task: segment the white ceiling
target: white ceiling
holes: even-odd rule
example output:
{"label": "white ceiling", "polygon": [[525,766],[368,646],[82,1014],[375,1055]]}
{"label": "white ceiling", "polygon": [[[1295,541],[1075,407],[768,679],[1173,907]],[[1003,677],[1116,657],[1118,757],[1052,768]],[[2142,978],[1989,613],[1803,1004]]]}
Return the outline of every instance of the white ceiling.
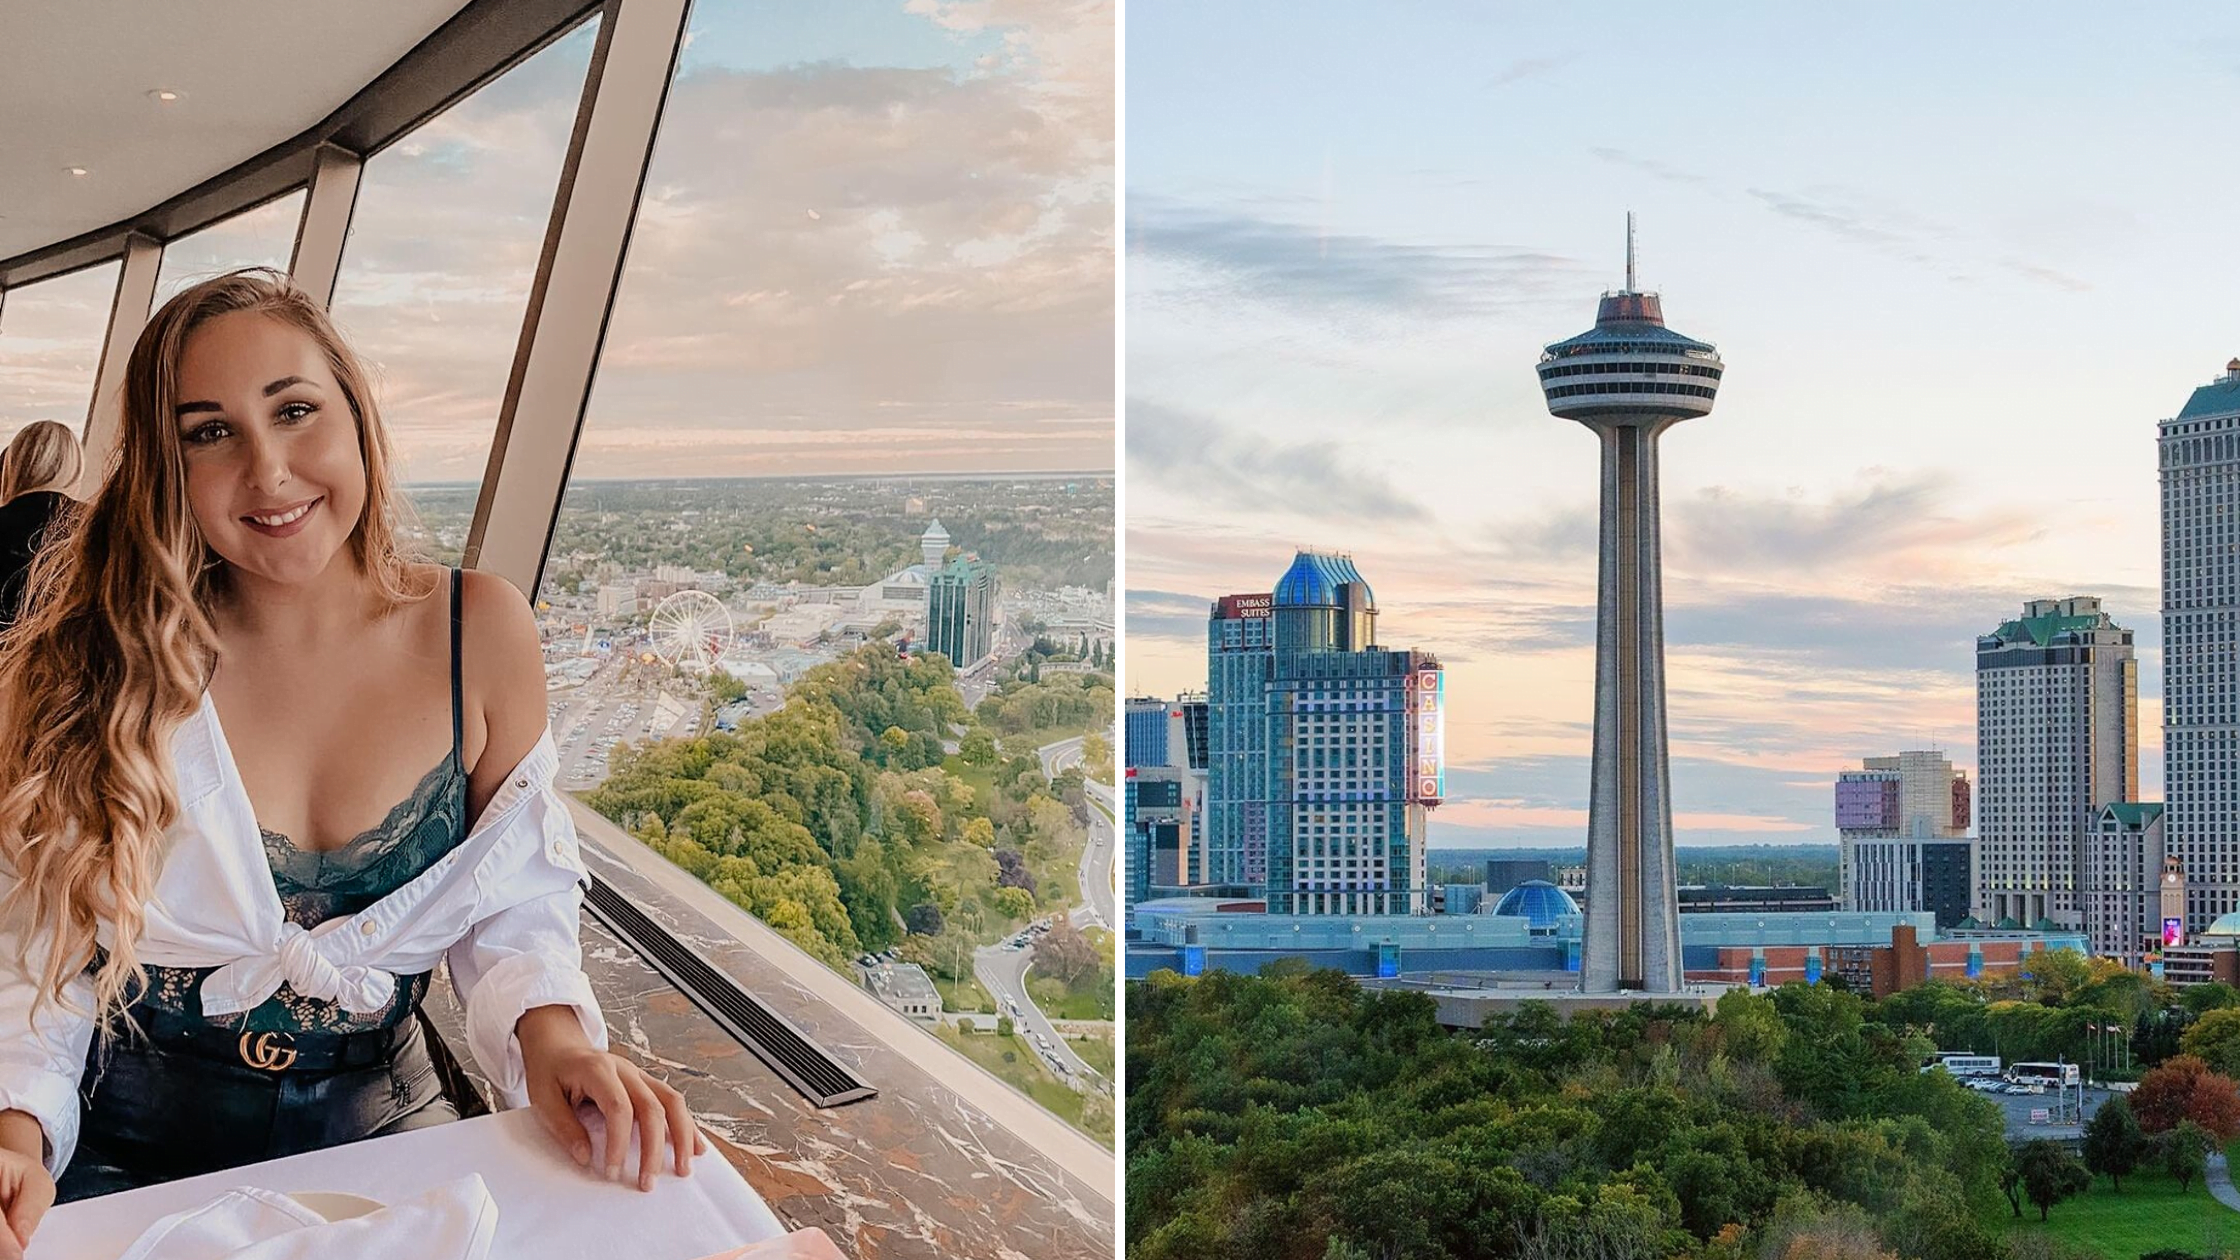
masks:
{"label": "white ceiling", "polygon": [[[318,123],[464,7],[463,0],[0,0],[0,259],[6,259],[140,214]],[[156,88],[177,91],[181,99],[165,105],[149,95]],[[87,169],[83,178],[66,173],[71,165]]]}

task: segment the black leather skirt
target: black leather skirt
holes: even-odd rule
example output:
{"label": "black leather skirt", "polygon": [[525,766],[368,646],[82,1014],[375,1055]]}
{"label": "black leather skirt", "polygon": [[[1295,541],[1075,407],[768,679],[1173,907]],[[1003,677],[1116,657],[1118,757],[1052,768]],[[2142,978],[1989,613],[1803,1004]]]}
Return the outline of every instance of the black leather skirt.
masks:
{"label": "black leather skirt", "polygon": [[322,1037],[232,1032],[207,1025],[195,1030],[155,1023],[144,1040],[125,1032],[105,1047],[96,1039],[81,1087],[82,1121],[79,1145],[58,1183],[58,1202],[68,1202],[456,1120],[459,1113],[447,1099],[417,1018],[380,1033]]}

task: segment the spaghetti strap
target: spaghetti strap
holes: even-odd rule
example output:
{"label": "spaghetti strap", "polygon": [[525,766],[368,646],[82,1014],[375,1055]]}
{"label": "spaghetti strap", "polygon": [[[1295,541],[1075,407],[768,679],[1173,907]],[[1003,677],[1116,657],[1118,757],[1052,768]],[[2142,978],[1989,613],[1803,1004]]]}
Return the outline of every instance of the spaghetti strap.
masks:
{"label": "spaghetti strap", "polygon": [[450,629],[451,706],[454,741],[453,753],[463,768],[463,699],[461,673],[462,594],[463,590],[462,569],[455,567],[451,570],[451,606]]}

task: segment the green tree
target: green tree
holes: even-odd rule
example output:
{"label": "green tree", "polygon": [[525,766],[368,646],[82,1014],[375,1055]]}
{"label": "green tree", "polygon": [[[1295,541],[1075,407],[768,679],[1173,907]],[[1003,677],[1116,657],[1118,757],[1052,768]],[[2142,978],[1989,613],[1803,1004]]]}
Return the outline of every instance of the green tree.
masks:
{"label": "green tree", "polygon": [[1736,987],[1727,991],[1717,1002],[1713,1023],[1720,1030],[1723,1044],[1731,1055],[1746,1062],[1767,1063],[1778,1061],[1789,1031],[1772,1000]]}
{"label": "green tree", "polygon": [[2040,1210],[2042,1222],[2047,1220],[2052,1206],[2083,1193],[2090,1188],[2091,1174],[2081,1162],[2061,1147],[2043,1138],[2024,1143],[2015,1157],[2024,1195]]}
{"label": "green tree", "polygon": [[983,767],[995,764],[999,756],[994,737],[985,728],[975,727],[965,734],[960,741],[958,755],[966,764],[977,767]]}
{"label": "green tree", "polygon": [[1015,1032],[1014,1020],[1009,1015],[1000,1015],[997,1020],[996,1033],[1000,1038],[1011,1038]]}
{"label": "green tree", "polygon": [[996,838],[994,824],[985,817],[974,817],[965,824],[962,833],[963,840],[982,849],[993,849]]}
{"label": "green tree", "polygon": [[2189,1120],[2181,1122],[2161,1139],[2161,1161],[2165,1172],[2180,1183],[2181,1193],[2189,1192],[2192,1181],[2205,1174],[2207,1154],[2214,1144],[2210,1133]]}
{"label": "green tree", "polygon": [[2084,1164],[2092,1173],[2109,1177],[2117,1193],[2121,1193],[2121,1179],[2135,1170],[2149,1153],[2150,1144],[2123,1096],[2115,1095],[2100,1106],[2084,1130],[2082,1148]]}
{"label": "green tree", "polygon": [[991,900],[999,913],[1009,920],[1023,920],[1033,915],[1034,905],[1033,895],[1024,888],[1014,887],[999,887],[990,894]]}
{"label": "green tree", "polygon": [[2200,1058],[2212,1070],[2228,1076],[2240,1075],[2240,1007],[2221,1007],[2207,1010],[2180,1036],[2179,1047],[2182,1053]]}
{"label": "green tree", "polygon": [[2240,1007],[2240,990],[2221,982],[2210,982],[2186,987],[2179,992],[2179,1002],[2185,1009],[2199,1015],[2215,1010]]}

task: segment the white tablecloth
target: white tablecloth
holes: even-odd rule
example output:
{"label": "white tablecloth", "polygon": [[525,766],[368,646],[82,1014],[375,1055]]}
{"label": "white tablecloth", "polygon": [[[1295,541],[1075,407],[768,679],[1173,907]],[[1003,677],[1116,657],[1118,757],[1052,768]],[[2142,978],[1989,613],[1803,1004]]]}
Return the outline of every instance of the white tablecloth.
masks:
{"label": "white tablecloth", "polygon": [[59,1206],[49,1211],[33,1239],[27,1260],[115,1260],[151,1224],[169,1214],[213,1200],[230,1187],[247,1184],[283,1192],[340,1190],[393,1204],[472,1171],[481,1174],[500,1211],[492,1260],[694,1260],[785,1233],[770,1209],[714,1148],[694,1161],[691,1177],[657,1176],[651,1193],[637,1190],[633,1157],[625,1182],[610,1182],[576,1165],[546,1134],[532,1111],[522,1109]]}

